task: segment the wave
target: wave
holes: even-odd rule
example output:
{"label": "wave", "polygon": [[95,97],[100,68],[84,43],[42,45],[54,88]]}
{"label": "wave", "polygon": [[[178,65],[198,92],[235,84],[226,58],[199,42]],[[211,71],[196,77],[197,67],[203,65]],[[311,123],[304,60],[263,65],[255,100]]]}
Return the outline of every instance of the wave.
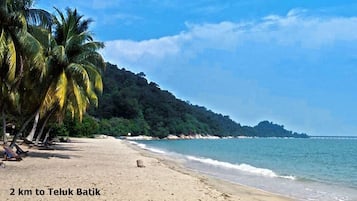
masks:
{"label": "wave", "polygon": [[[242,171],[248,173],[257,175],[262,176],[274,178],[282,178],[292,180],[296,180],[296,177],[292,176],[279,175],[273,171],[269,169],[259,168],[252,166],[251,165],[242,163],[243,164],[234,164],[227,162],[220,161],[209,158],[197,157],[188,155],[174,154],[176,155],[180,155],[189,160],[199,162],[204,164],[222,168],[231,169]],[[141,148],[155,153],[164,154],[171,154],[169,153],[164,151],[156,148],[149,147],[144,144],[132,141],[128,141],[128,142],[137,146]],[[173,154],[175,153],[170,153]]]}
{"label": "wave", "polygon": [[132,141],[128,141],[128,142],[137,146],[143,149],[156,153],[162,154],[166,154],[166,152],[162,150],[150,147],[148,147],[144,144],[139,143]]}
{"label": "wave", "polygon": [[287,176],[279,175],[273,171],[269,169],[259,168],[252,166],[248,164],[234,164],[226,162],[216,160],[208,158],[204,158],[192,156],[186,156],[187,159],[192,161],[196,161],[202,163],[218,167],[237,170],[245,172],[252,174],[268,177],[277,178],[281,178],[293,180],[296,180],[296,177],[292,176]]}

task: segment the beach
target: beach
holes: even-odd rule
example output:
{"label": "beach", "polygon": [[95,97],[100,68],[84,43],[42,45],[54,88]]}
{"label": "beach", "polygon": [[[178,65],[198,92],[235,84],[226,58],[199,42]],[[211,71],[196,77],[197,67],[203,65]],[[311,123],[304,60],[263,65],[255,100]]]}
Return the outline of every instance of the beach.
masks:
{"label": "beach", "polygon": [[[0,188],[0,194],[1,200],[106,200],[139,201],[173,201],[190,200],[214,201],[218,200],[267,201],[282,201],[291,199],[257,189],[223,181],[190,171],[173,162],[134,147],[124,141],[112,138],[100,139],[83,139],[73,138],[70,143],[59,143],[54,146],[54,150],[40,150],[23,146],[24,150],[29,150],[28,156],[19,162],[5,161],[5,168],[0,168],[0,174],[2,181]],[[136,165],[136,160],[142,160],[145,167],[139,169]]]}

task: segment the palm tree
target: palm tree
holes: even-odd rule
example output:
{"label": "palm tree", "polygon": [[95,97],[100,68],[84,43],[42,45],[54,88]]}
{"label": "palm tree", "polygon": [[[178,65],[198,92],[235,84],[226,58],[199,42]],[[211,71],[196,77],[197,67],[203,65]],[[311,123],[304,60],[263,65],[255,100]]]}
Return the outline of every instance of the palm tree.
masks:
{"label": "palm tree", "polygon": [[[67,9],[66,17],[56,8],[59,18],[54,18],[55,26],[54,37],[48,22],[52,22],[44,10],[38,10],[38,16],[34,9],[28,9],[33,1],[27,0],[0,0],[0,94],[0,108],[3,119],[3,127],[5,129],[7,109],[9,105],[16,109],[17,115],[22,117],[22,126],[19,131],[14,137],[11,146],[15,144],[16,140],[34,118],[33,131],[28,138],[33,139],[38,121],[41,117],[43,124],[39,134],[40,136],[49,118],[54,115],[60,120],[64,117],[66,111],[70,112],[72,116],[81,119],[90,103],[98,104],[97,94],[102,92],[102,82],[100,72],[105,66],[102,57],[97,51],[103,47],[103,43],[94,41],[92,36],[88,29],[91,20],[84,19],[76,10]],[[32,78],[40,78],[40,83]]]}
{"label": "palm tree", "polygon": [[3,120],[3,134],[5,137],[6,115],[8,108],[13,109],[19,109],[17,106],[19,98],[18,89],[25,72],[33,70],[37,70],[40,72],[44,72],[44,60],[42,46],[28,31],[28,26],[25,15],[24,6],[27,6],[30,1],[21,0],[0,0],[0,96],[0,107]]}
{"label": "palm tree", "polygon": [[51,115],[55,114],[59,120],[63,119],[67,110],[71,113],[73,118],[75,117],[81,120],[84,114],[91,103],[97,105],[98,101],[97,94],[102,92],[103,84],[102,86],[101,71],[105,65],[102,57],[97,51],[104,47],[103,43],[94,41],[88,29],[91,20],[85,19],[74,10],[66,9],[66,16],[56,8],[59,18],[55,18],[54,37],[51,43],[48,62],[48,74],[47,79],[50,83],[43,102],[41,110],[48,115],[45,119],[37,138],[41,138],[44,127]]}
{"label": "palm tree", "polygon": [[97,94],[102,92],[102,81],[100,72],[105,66],[102,56],[97,52],[99,49],[104,47],[103,43],[94,41],[88,29],[91,20],[83,19],[83,16],[79,15],[76,10],[67,9],[67,18],[58,9],[57,11],[60,18],[59,20],[55,18],[56,27],[54,36],[59,48],[63,50],[64,54],[59,56],[53,66],[58,73],[57,89],[63,94],[59,94],[58,99],[60,109],[67,109],[71,112],[72,116],[77,116],[80,120],[90,103],[98,104],[98,99]]}
{"label": "palm tree", "polygon": [[[49,87],[50,80],[49,77],[51,77],[47,71],[46,76],[40,81],[40,85],[38,80],[36,80],[37,76],[30,74],[24,78],[23,87],[20,87],[20,89],[25,89],[20,92],[24,97],[27,97],[27,101],[23,104],[22,108],[27,108],[28,111],[34,111],[29,114],[35,114],[32,128],[25,140],[32,141],[35,135],[35,134],[39,120],[46,117],[45,113],[46,113],[44,102],[45,95]],[[48,69],[48,62],[50,58],[51,51],[53,44],[50,29],[38,26],[34,26],[31,28],[31,32],[41,44],[43,47],[45,56],[46,72]],[[34,93],[37,96],[33,96]]]}

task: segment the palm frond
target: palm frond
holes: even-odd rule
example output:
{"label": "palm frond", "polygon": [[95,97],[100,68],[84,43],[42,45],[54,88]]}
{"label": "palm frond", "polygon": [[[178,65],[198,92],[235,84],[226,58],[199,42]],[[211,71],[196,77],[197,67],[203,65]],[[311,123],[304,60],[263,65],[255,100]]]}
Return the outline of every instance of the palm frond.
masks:
{"label": "palm frond", "polygon": [[8,67],[7,80],[12,81],[15,79],[16,67],[17,58],[16,57],[16,50],[15,45],[13,39],[12,41],[10,36],[7,40],[7,51],[8,49],[6,56],[7,56],[6,61]]}
{"label": "palm frond", "polygon": [[75,102],[77,106],[78,112],[78,116],[81,122],[83,115],[83,114],[87,108],[88,102],[88,101],[83,92],[79,86],[75,81],[72,81],[71,83],[76,102]]}
{"label": "palm frond", "polygon": [[103,84],[101,75],[95,66],[91,63],[85,63],[84,68],[85,66],[86,70],[88,73],[92,83],[93,83],[95,89],[100,93],[102,93],[103,89]]}
{"label": "palm frond", "polygon": [[56,89],[56,82],[52,82],[50,86],[48,88],[45,93],[45,95],[40,107],[40,111],[41,115],[44,115],[52,106],[57,104]]}
{"label": "palm frond", "polygon": [[26,9],[25,12],[25,16],[28,20],[28,23],[31,25],[40,26],[47,29],[50,29],[53,23],[53,19],[52,15],[48,12],[42,9],[35,9],[31,8],[33,9]]}
{"label": "palm frond", "polygon": [[104,43],[102,42],[92,41],[90,41],[82,45],[83,49],[88,50],[96,51],[97,50],[104,48]]}
{"label": "palm frond", "polygon": [[23,51],[30,59],[31,57],[31,61],[34,65],[33,66],[41,72],[41,78],[46,72],[45,59],[44,54],[43,47],[40,42],[29,33],[25,32],[22,36],[19,37],[21,46],[22,46]]}
{"label": "palm frond", "polygon": [[99,70],[97,71],[101,71],[105,69],[105,62],[103,58],[100,53],[96,52],[89,52],[86,56],[86,61],[91,63]]}
{"label": "palm frond", "polygon": [[75,109],[71,101],[69,104],[68,102],[67,109],[71,114],[72,119],[74,119],[75,115]]}
{"label": "palm frond", "polygon": [[81,86],[87,90],[85,91],[89,90],[90,86],[91,85],[89,76],[85,68],[81,64],[71,63],[67,68],[66,70],[70,73],[73,78],[78,78],[77,83],[80,83],[84,84]]}
{"label": "palm frond", "polygon": [[5,33],[3,29],[1,29],[0,40],[0,70],[2,67],[3,62],[4,64],[4,60],[6,53],[6,42]]}
{"label": "palm frond", "polygon": [[31,26],[31,29],[29,31],[33,37],[35,37],[42,46],[46,49],[48,49],[50,46],[50,42],[51,38],[50,35],[51,33],[46,29],[42,27],[38,26]]}
{"label": "palm frond", "polygon": [[18,27],[22,29],[18,30],[21,32],[27,32],[27,21],[25,16],[20,13],[16,13],[15,18],[16,20],[15,25],[16,23]]}
{"label": "palm frond", "polygon": [[64,105],[66,98],[67,94],[68,80],[66,75],[64,71],[63,71],[59,77],[59,78],[56,85],[56,90],[55,95],[58,102],[60,108],[62,109],[64,106]]}
{"label": "palm frond", "polygon": [[52,56],[54,56],[58,62],[62,64],[67,63],[68,63],[68,59],[66,54],[65,52],[65,48],[61,45],[57,46],[55,46],[52,50]]}
{"label": "palm frond", "polygon": [[86,92],[86,94],[90,101],[90,103],[94,104],[95,107],[98,107],[98,97],[94,90],[93,89],[92,85]]}

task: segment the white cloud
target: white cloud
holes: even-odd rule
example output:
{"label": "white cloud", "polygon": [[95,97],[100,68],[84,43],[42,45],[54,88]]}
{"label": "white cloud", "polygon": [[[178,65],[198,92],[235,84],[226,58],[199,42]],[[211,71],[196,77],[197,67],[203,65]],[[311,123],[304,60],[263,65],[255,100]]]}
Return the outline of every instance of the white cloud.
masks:
{"label": "white cloud", "polygon": [[264,39],[269,42],[273,40],[283,45],[295,45],[299,44],[303,47],[308,48],[320,48],[326,45],[332,45],[336,42],[343,41],[357,41],[357,36],[354,32],[357,27],[357,17],[326,17],[322,18],[303,15],[307,11],[292,10],[284,17],[273,15],[265,17],[262,22],[255,24],[248,32],[252,33],[251,38],[256,39]]}
{"label": "white cloud", "polygon": [[217,24],[208,24],[198,25],[187,23],[186,24],[189,30],[184,35],[186,39],[190,39],[190,41],[193,45],[197,47],[201,50],[205,48],[218,49],[230,50],[235,48],[237,43],[240,36],[240,31],[239,29],[241,25],[230,22],[225,21]]}
{"label": "white cloud", "polygon": [[[178,37],[172,36],[174,37],[163,37],[159,39],[155,39],[142,41],[138,42],[129,40],[119,40],[107,42],[105,44],[106,47],[103,53],[106,59],[110,61],[123,60],[129,62],[135,62],[139,60],[144,56],[148,57],[152,57],[154,59],[163,59],[168,56],[178,54],[180,50],[180,46],[178,42]],[[120,61],[116,63],[121,63]]]}
{"label": "white cloud", "polygon": [[172,36],[166,36],[161,38],[139,41],[121,40],[107,41],[104,55],[106,59],[113,62],[120,63],[120,59],[126,60],[134,62],[145,56],[151,56],[151,59],[163,59],[169,56],[176,56],[188,51],[191,57],[203,50],[207,49],[228,50],[233,51],[241,44],[252,43],[274,43],[285,46],[300,46],[303,48],[313,48],[317,49],[332,45],[336,42],[345,41],[343,42],[357,41],[357,34],[354,33],[357,28],[357,17],[325,17],[321,18],[312,16],[305,15],[306,10],[292,10],[285,16],[270,15],[256,22],[242,22],[236,23],[227,21],[215,24],[196,24],[186,23],[187,30]]}
{"label": "white cloud", "polygon": [[188,31],[180,33],[178,35],[162,37],[158,39],[153,39],[140,41],[122,40],[106,41],[106,47],[103,51],[104,57],[109,61],[120,64],[127,64],[140,62],[142,59],[150,57],[150,60],[156,60],[167,59],[167,57],[172,57],[184,55],[187,57],[191,57],[203,50],[207,49],[212,49],[233,50],[236,46],[238,38],[237,25],[230,22],[224,22],[217,24],[213,24],[195,25],[187,23]]}

